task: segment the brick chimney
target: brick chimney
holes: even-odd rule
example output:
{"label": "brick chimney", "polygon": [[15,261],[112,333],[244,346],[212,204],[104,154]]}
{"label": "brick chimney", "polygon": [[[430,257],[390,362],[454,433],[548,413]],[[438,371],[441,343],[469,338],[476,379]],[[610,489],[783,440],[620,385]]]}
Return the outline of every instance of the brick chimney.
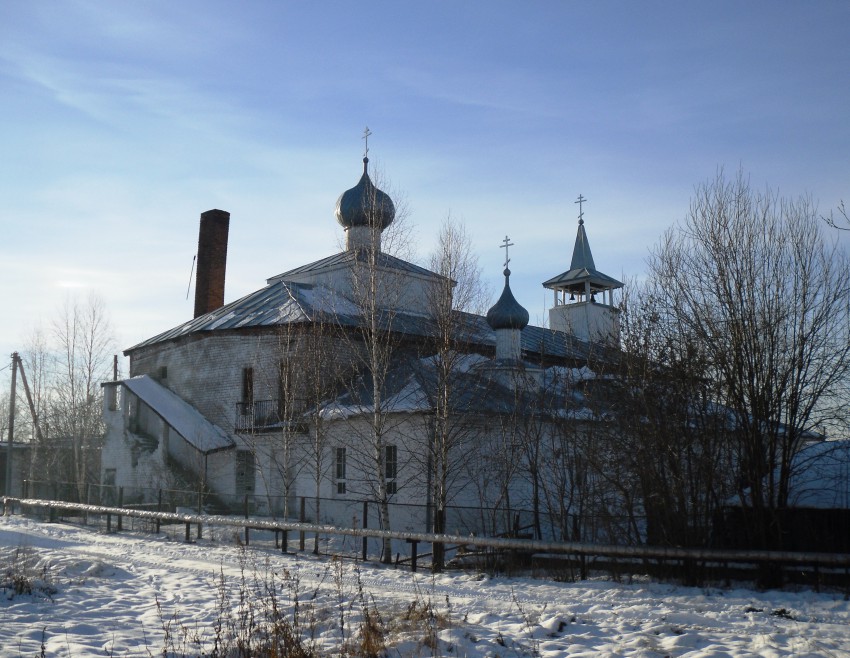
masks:
{"label": "brick chimney", "polygon": [[217,209],[212,209],[201,214],[197,258],[196,290],[194,316],[196,318],[224,305],[224,292],[230,213]]}

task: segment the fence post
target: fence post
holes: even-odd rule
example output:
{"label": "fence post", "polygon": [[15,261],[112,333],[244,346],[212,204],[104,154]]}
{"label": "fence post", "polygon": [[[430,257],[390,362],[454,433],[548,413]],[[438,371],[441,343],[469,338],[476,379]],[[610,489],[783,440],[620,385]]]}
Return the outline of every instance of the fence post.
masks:
{"label": "fence post", "polygon": [[23,496],[25,499],[29,498],[29,480],[24,480],[23,483]]}
{"label": "fence post", "polygon": [[[161,487],[158,491],[157,513],[161,513],[162,499],[162,491]],[[159,534],[160,532],[161,520],[158,515],[155,523],[156,529],[156,533]]]}
{"label": "fence post", "polygon": [[245,494],[244,499],[244,516],[247,520],[249,517],[249,511],[248,496],[249,495]]}
{"label": "fence post", "polygon": [[198,494],[197,512],[199,516],[202,512],[203,498],[203,490],[199,487]]}
{"label": "fence post", "polygon": [[249,533],[249,527],[245,525],[245,546],[248,546],[250,542]]}
{"label": "fence post", "polygon": [[[305,497],[303,495],[300,499],[300,507],[299,522],[304,523],[306,519]],[[299,533],[299,550],[304,552],[305,546],[305,533],[302,529]]]}
{"label": "fence post", "polygon": [[111,533],[111,514],[107,512],[106,517],[106,527],[107,533]]}
{"label": "fence post", "polygon": [[[90,504],[90,483],[86,481],[85,488],[85,504],[88,505]],[[87,511],[85,511],[83,516],[84,520],[84,525],[88,525],[89,516]]]}
{"label": "fence post", "polygon": [[418,550],[417,552],[418,544],[418,540],[407,539],[407,541],[411,546],[411,571],[416,573],[417,569],[417,564]]}
{"label": "fence post", "polygon": [[[445,555],[445,545],[441,542],[432,542],[432,571],[435,573],[442,572],[444,567]],[[445,534],[445,526],[446,520],[445,510],[441,505],[437,505],[434,511],[434,522],[432,525],[432,529],[435,534]]]}
{"label": "fence post", "polygon": [[[123,494],[124,490],[123,487],[119,487],[118,506],[119,508],[123,508]],[[122,525],[123,517],[119,514],[117,521],[117,531],[121,532],[123,528]]]}
{"label": "fence post", "polygon": [[[363,504],[362,527],[365,530],[368,526],[368,501],[363,500]],[[365,535],[362,539],[362,560],[365,561],[367,560],[367,547],[368,539]]]}
{"label": "fence post", "polygon": [[186,521],[188,522],[185,522],[185,542],[188,543],[190,542],[190,522]]}

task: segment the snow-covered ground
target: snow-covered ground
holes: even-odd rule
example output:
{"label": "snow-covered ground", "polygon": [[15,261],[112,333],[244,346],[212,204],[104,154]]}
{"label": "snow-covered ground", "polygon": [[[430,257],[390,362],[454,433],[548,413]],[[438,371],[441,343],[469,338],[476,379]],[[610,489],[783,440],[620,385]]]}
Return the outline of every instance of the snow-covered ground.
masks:
{"label": "snow-covered ground", "polygon": [[[304,636],[304,644],[318,655],[336,655],[344,643],[353,648],[370,638],[385,646],[389,656],[795,656],[850,656],[850,606],[841,592],[783,591],[754,592],[746,589],[688,588],[639,579],[627,585],[603,579],[569,583],[453,572],[437,576],[354,561],[319,559],[308,554],[284,555],[270,548],[240,548],[232,532],[188,545],[176,539],[131,533],[109,534],[66,524],[47,524],[20,517],[0,517],[0,568],[18,573],[37,586],[34,594],[13,595],[9,588],[0,597],[0,656],[108,656],[193,656],[238,639],[260,623],[275,602],[280,618]],[[364,626],[378,631],[363,636]]]}

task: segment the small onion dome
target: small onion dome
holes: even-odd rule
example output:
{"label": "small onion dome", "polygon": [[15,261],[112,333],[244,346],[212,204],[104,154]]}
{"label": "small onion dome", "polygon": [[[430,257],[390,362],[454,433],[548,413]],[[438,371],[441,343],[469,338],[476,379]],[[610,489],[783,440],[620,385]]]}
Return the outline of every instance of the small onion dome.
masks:
{"label": "small onion dome", "polygon": [[364,158],[364,173],[356,186],[344,192],[337,200],[335,214],[338,221],[345,229],[363,226],[376,226],[383,231],[392,223],[395,213],[395,208],[390,196],[374,186],[367,173],[368,158]]}
{"label": "small onion dome", "polygon": [[505,281],[505,286],[501,296],[494,306],[487,311],[486,319],[489,325],[493,330],[504,329],[516,329],[520,330],[527,326],[529,321],[529,312],[517,302],[512,293],[509,284],[510,269],[504,269]]}

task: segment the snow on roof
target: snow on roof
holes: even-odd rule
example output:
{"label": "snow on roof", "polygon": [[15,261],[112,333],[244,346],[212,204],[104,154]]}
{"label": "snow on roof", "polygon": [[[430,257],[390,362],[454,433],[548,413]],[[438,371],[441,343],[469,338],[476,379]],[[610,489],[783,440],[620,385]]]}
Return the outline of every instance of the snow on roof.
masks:
{"label": "snow on roof", "polygon": [[815,443],[803,449],[793,459],[789,498],[789,505],[794,507],[828,509],[850,509],[850,440],[832,440]]}
{"label": "snow on roof", "polygon": [[[479,354],[460,354],[451,352],[449,357],[452,361],[449,386],[449,405],[453,413],[510,414],[517,408],[517,393],[512,386],[491,378],[485,367],[494,361]],[[427,413],[434,410],[439,389],[438,374],[440,355],[431,355],[402,363],[388,371],[383,379],[381,408],[384,413]],[[581,399],[576,398],[570,385],[596,376],[587,368],[574,369],[562,368],[558,372],[570,379],[539,399],[537,393],[519,393],[528,400],[528,405],[519,404],[520,408],[533,408],[536,402],[542,402],[546,408],[544,412],[554,417],[582,420],[610,420],[609,416],[584,408]],[[337,420],[368,415],[374,412],[372,378],[365,372],[354,385],[336,398],[328,401],[318,412],[324,420]]]}
{"label": "snow on roof", "polygon": [[153,410],[171,427],[196,449],[205,454],[230,448],[235,445],[234,440],[223,430],[209,421],[194,407],[147,375],[143,375],[124,380],[122,384]]}

